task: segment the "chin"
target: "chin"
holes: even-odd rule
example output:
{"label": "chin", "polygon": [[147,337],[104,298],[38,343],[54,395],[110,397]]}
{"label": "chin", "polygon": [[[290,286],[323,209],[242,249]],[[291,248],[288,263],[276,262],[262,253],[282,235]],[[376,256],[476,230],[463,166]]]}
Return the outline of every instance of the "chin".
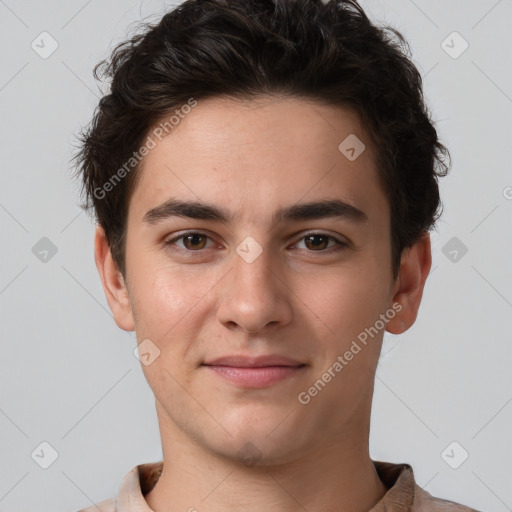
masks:
{"label": "chin", "polygon": [[221,443],[222,446],[217,445],[217,452],[222,452],[226,456],[248,466],[267,466],[278,465],[292,460],[299,449],[298,440],[301,436],[297,426],[284,425],[283,420],[287,414],[276,415],[272,414],[266,415],[258,414],[257,416],[249,415],[243,419],[239,417],[237,423],[228,427],[229,422],[224,423],[232,436],[226,439],[227,443]]}

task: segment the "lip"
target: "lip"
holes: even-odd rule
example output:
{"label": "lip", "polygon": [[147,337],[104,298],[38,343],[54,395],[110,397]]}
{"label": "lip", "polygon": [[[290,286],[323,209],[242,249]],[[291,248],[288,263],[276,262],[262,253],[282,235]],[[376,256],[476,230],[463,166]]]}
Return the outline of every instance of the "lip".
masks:
{"label": "lip", "polygon": [[258,368],[276,366],[297,367],[302,365],[303,363],[285,356],[275,355],[251,356],[241,356],[231,355],[217,358],[204,363],[202,364],[209,366],[226,366],[235,367]]}
{"label": "lip", "polygon": [[262,388],[267,387],[294,376],[298,374],[306,365],[295,360],[287,357],[275,355],[268,355],[264,356],[253,357],[241,356],[227,356],[214,359],[202,364],[207,368],[212,371],[218,376],[230,382],[243,387],[254,388]]}

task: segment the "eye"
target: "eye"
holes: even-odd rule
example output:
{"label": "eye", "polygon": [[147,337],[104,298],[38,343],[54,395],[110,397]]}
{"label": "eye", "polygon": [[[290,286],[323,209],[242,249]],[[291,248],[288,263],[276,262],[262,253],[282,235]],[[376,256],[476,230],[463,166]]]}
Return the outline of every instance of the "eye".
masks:
{"label": "eye", "polygon": [[[189,232],[183,233],[178,236],[166,241],[166,245],[175,245],[182,249],[190,251],[197,251],[205,248],[208,240],[212,240],[206,234],[199,232],[194,232]],[[183,245],[176,244],[179,241],[183,241]]]}
{"label": "eye", "polygon": [[[301,238],[301,241],[304,241],[305,248],[313,252],[327,252],[326,249],[331,249],[338,250],[344,247],[348,247],[348,244],[343,242],[332,236],[324,233],[309,233]],[[329,245],[329,241],[333,242]]]}
{"label": "eye", "polygon": [[[303,236],[295,246],[303,242],[306,250],[310,252],[329,252],[343,249],[349,245],[326,233],[317,232],[315,233],[309,233]],[[167,246],[174,246],[182,250],[190,252],[197,252],[201,250],[212,246],[213,240],[205,233],[193,231],[189,231],[181,234],[171,239],[164,241]],[[208,247],[208,241],[210,241],[210,245]],[[297,247],[301,249],[302,247]]]}

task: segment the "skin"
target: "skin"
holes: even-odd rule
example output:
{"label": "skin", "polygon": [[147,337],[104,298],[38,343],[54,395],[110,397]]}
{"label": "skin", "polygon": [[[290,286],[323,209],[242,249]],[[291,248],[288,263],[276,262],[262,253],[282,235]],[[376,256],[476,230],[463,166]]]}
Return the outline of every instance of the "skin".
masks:
{"label": "skin", "polygon": [[[379,183],[372,150],[356,113],[340,107],[326,106],[300,98],[264,97],[249,102],[219,97],[202,101],[144,159],[141,178],[130,200],[127,225],[126,280],[116,268],[101,226],[96,227],[95,259],[110,307],[119,328],[136,332],[138,341],[149,339],[161,350],[158,358],[142,368],[155,397],[164,458],[163,475],[145,500],[155,512],[240,510],[249,511],[349,510],[368,511],[386,492],[370,458],[368,444],[374,377],[385,330],[399,335],[414,323],[431,263],[430,239],[427,233],[412,247],[403,251],[399,277],[392,279],[389,203]],[[227,354],[277,354],[291,357],[307,365],[292,377],[261,389],[244,388],[225,380],[201,364]],[[363,223],[337,218],[274,222],[272,216],[277,209],[301,203],[338,198],[362,210],[369,219]],[[231,223],[175,217],[151,225],[143,222],[144,213],[172,197],[185,201],[200,201],[219,206],[236,215]],[[362,332],[397,302],[402,308],[306,406],[298,401],[298,394],[309,389]],[[350,133],[366,143],[366,150],[354,161],[349,161],[337,148]],[[264,250],[251,264],[240,257],[235,248],[250,235]],[[188,244],[182,237],[170,245],[164,244],[189,229],[207,235]],[[317,247],[303,238],[312,232],[321,234]],[[256,455],[250,463],[244,462],[248,442]],[[325,234],[348,244],[340,247]]]}

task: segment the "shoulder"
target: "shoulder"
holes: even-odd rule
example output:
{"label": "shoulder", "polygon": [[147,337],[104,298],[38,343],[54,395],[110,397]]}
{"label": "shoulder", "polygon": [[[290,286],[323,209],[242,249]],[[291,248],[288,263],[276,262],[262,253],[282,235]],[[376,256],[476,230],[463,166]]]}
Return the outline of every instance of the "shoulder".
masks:
{"label": "shoulder", "polygon": [[117,498],[111,498],[86,508],[80,510],[77,512],[98,512],[99,509],[102,512],[117,512]]}
{"label": "shoulder", "polygon": [[435,497],[417,485],[415,483],[415,488],[413,505],[411,509],[412,512],[480,512],[475,509],[459,503]]}

